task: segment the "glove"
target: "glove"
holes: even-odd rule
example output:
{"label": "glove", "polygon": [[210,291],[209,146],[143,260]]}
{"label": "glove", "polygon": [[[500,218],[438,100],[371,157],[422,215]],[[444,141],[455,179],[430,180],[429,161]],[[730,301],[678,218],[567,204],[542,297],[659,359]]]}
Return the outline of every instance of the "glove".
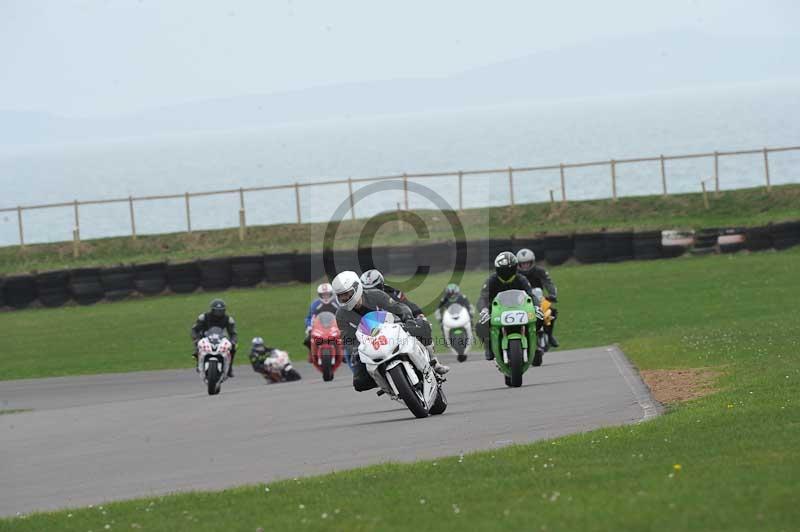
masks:
{"label": "glove", "polygon": [[440,309],[437,309],[434,314],[436,319],[439,321],[441,321],[442,314]]}
{"label": "glove", "polygon": [[489,308],[485,308],[481,310],[479,318],[479,323],[482,324],[488,323],[490,319]]}
{"label": "glove", "polygon": [[552,295],[549,295],[545,298],[549,301],[553,303],[555,303],[558,301],[557,297]]}
{"label": "glove", "polygon": [[309,326],[308,325],[305,329],[305,334],[308,336],[310,333],[312,328]]}
{"label": "glove", "polygon": [[544,320],[544,314],[541,308],[539,307],[535,307],[535,312],[537,320]]}

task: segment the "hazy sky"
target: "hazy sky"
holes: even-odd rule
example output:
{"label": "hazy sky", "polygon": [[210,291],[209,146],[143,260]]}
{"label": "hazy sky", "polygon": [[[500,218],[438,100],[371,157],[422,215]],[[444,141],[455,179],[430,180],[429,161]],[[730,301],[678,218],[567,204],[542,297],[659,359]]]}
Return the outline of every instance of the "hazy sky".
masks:
{"label": "hazy sky", "polygon": [[121,113],[193,100],[289,90],[336,83],[399,78],[442,76],[477,66],[578,43],[628,34],[687,29],[730,35],[781,35],[795,31],[800,15],[800,2],[719,0],[615,1],[416,1],[285,0],[281,1],[115,0],[0,0],[0,109],[49,111],[70,116],[95,116]]}

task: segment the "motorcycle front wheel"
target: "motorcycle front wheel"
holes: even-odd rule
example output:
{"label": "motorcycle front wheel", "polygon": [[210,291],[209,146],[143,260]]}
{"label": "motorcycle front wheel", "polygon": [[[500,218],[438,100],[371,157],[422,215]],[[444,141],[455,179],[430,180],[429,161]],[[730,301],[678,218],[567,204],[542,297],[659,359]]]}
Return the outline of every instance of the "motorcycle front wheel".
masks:
{"label": "motorcycle front wheel", "polygon": [[410,383],[402,365],[398,365],[389,370],[389,374],[398,392],[398,394],[412,413],[418,418],[423,418],[427,417],[429,413],[426,409],[424,403],[416,390]]}
{"label": "motorcycle front wheel", "polygon": [[323,380],[326,382],[333,380],[334,376],[333,367],[333,357],[330,355],[322,355],[322,372]]}
{"label": "motorcycle front wheel", "polygon": [[220,386],[217,384],[221,377],[216,364],[210,364],[206,374],[207,379],[207,383],[208,395],[217,395],[220,391]]}
{"label": "motorcycle front wheel", "polygon": [[509,368],[511,373],[510,378],[510,387],[520,387],[522,383],[523,368],[524,364],[522,350],[522,345],[520,340],[517,339],[508,341],[508,350]]}

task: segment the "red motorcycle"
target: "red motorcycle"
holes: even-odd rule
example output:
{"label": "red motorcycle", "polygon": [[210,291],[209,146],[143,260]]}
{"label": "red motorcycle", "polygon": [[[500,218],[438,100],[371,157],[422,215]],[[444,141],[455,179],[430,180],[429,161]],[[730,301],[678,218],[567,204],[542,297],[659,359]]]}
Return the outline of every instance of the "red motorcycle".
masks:
{"label": "red motorcycle", "polygon": [[339,330],[334,313],[329,312],[321,312],[313,318],[310,341],[311,347],[311,361],[315,368],[321,372],[324,381],[331,381],[334,377],[334,373],[344,360],[344,351]]}

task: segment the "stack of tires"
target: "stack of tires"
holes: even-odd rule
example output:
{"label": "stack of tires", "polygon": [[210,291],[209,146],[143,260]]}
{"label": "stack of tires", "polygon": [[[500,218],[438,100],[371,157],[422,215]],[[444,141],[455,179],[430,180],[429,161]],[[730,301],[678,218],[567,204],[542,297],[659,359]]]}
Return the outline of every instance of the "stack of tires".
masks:
{"label": "stack of tires", "polygon": [[165,262],[152,263],[133,265],[134,277],[134,286],[137,291],[144,295],[156,295],[161,293],[167,288],[167,266]]}
{"label": "stack of tires", "polygon": [[674,258],[684,255],[692,246],[694,242],[694,231],[666,230],[662,232],[662,256],[665,258]]}
{"label": "stack of tires", "polygon": [[568,260],[573,257],[574,251],[574,237],[565,235],[544,236],[544,258],[547,263],[552,266],[560,265],[564,263]]}
{"label": "stack of tires", "polygon": [[201,281],[201,275],[199,265],[195,262],[188,262],[184,263],[168,264],[166,273],[168,285],[170,290],[175,293],[184,294],[192,293],[200,287]]}
{"label": "stack of tires", "polygon": [[18,309],[26,308],[36,300],[38,295],[35,279],[34,275],[18,275],[5,278],[3,285],[3,297],[5,305]]}
{"label": "stack of tires", "polygon": [[286,283],[295,280],[295,260],[296,254],[292,253],[278,253],[280,254],[264,255],[264,268],[266,281],[270,283]]}
{"label": "stack of tires", "polygon": [[734,253],[739,251],[745,249],[745,238],[746,240],[745,230],[741,228],[727,228],[720,231],[717,241],[720,252],[725,253]]}
{"label": "stack of tires", "polygon": [[82,305],[87,305],[95,303],[101,300],[105,297],[105,293],[100,276],[100,270],[97,268],[82,268],[70,271],[70,289],[73,299],[78,303]]}
{"label": "stack of tires", "polygon": [[215,258],[198,261],[201,278],[201,285],[204,290],[225,290],[231,286],[232,274],[231,259],[227,258]]}
{"label": "stack of tires", "polygon": [[662,235],[661,231],[644,231],[642,232],[637,232],[633,234],[633,252],[635,260],[650,260],[662,258]]}
{"label": "stack of tires", "polygon": [[705,255],[715,252],[720,232],[719,228],[708,228],[706,229],[702,229],[695,233],[694,243],[691,252],[694,255]]}
{"label": "stack of tires", "polygon": [[616,232],[610,232],[604,233],[605,241],[605,251],[606,259],[610,262],[618,262],[632,260],[634,257],[634,245],[633,247],[634,236],[632,231],[620,231]]}
{"label": "stack of tires", "polygon": [[252,256],[242,256],[232,258],[230,262],[231,266],[231,282],[233,286],[240,287],[251,287],[256,285],[263,281],[265,277],[264,268],[264,259],[262,255],[254,255]]}
{"label": "stack of tires", "polygon": [[603,262],[607,260],[605,237],[604,233],[589,233],[585,234],[576,234],[574,237],[574,256],[580,262],[589,264]]}
{"label": "stack of tires", "polygon": [[105,298],[111,301],[117,301],[129,297],[135,289],[134,280],[134,270],[132,266],[119,265],[114,267],[106,268],[100,270],[100,279],[105,294]]}
{"label": "stack of tires", "polygon": [[772,233],[773,245],[775,249],[780,250],[787,249],[794,246],[800,245],[800,221],[796,221],[792,222],[786,222],[772,225]]}
{"label": "stack of tires", "polygon": [[745,247],[750,251],[761,251],[771,249],[773,248],[773,244],[772,229],[769,227],[754,227],[752,228],[748,228],[745,232]]}
{"label": "stack of tires", "polygon": [[37,274],[35,278],[37,296],[40,303],[45,306],[53,308],[62,306],[72,298],[70,287],[70,275],[69,271],[63,270],[58,271],[44,272]]}

